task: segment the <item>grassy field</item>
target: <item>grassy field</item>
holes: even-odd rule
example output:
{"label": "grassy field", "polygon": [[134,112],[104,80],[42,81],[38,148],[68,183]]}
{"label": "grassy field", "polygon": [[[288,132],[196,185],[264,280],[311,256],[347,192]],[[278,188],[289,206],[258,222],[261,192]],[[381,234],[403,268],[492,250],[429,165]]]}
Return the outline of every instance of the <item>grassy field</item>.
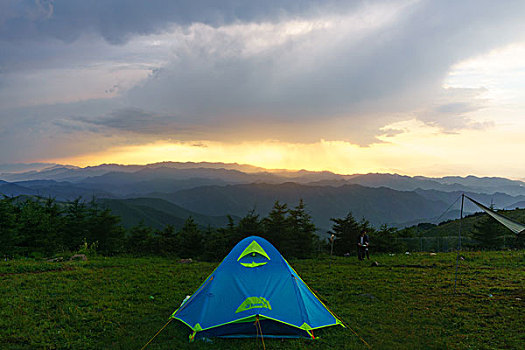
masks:
{"label": "grassy field", "polygon": [[[372,256],[381,266],[372,268],[369,261],[360,262],[355,258],[336,258],[329,269],[328,258],[293,261],[289,262],[310,287],[318,292],[327,305],[375,349],[525,349],[525,251],[506,251],[501,252],[467,252],[460,264],[457,294],[453,294],[455,255],[451,253]],[[95,257],[86,262],[51,263],[26,260],[0,261],[0,349],[139,349],[160,329],[187,294],[191,294],[215,267],[217,263],[180,264],[169,258],[111,258]],[[189,328],[174,320],[147,349],[257,349],[263,346],[254,339],[199,341],[188,343]],[[279,340],[265,339],[266,349],[364,349],[364,345],[350,330],[339,327],[330,327],[316,332],[317,339]]]}

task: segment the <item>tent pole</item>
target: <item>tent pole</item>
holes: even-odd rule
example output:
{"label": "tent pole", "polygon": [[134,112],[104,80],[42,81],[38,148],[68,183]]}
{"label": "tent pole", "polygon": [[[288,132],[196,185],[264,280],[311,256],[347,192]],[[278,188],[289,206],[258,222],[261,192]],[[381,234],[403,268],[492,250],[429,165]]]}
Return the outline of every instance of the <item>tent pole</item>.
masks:
{"label": "tent pole", "polygon": [[459,260],[460,256],[461,244],[461,232],[463,216],[464,196],[465,196],[463,192],[461,203],[460,218],[458,234],[458,243],[457,252],[456,267],[455,272],[454,291],[454,295],[456,292],[457,276],[458,272]]}

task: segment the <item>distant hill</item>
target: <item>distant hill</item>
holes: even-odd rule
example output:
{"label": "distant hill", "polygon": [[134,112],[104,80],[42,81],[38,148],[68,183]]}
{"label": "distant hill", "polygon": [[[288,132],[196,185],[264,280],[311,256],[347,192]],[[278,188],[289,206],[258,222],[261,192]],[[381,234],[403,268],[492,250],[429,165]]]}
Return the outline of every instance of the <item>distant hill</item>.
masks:
{"label": "distant hill", "polygon": [[[525,205],[525,182],[493,177],[480,178],[476,176],[432,178],[419,176],[413,177],[395,174],[364,174],[342,175],[326,171],[318,172],[311,171],[269,170],[253,166],[233,163],[195,163],[164,162],[145,165],[129,165],[107,164],[82,168],[64,165],[53,165],[43,168],[28,165],[27,171],[0,174],[0,195],[50,197],[60,201],[71,201],[80,197],[84,199],[107,199],[106,204],[121,215],[127,226],[143,221],[157,228],[168,223],[178,226],[191,214],[201,225],[223,225],[226,214],[242,217],[254,208],[261,216],[266,216],[276,200],[295,206],[302,198],[316,225],[324,232],[331,227],[330,217],[343,217],[350,211],[357,219],[366,218],[375,226],[386,224],[402,227],[422,222],[436,222],[458,217],[459,197],[463,193],[487,205],[494,204],[496,208],[513,208]],[[465,214],[476,212],[477,208],[467,201],[464,208]],[[446,210],[456,200],[456,205]],[[16,169],[23,170],[23,166],[19,165]]]}
{"label": "distant hill", "polygon": [[133,199],[100,199],[98,201],[102,206],[111,210],[114,215],[120,216],[124,227],[131,227],[142,223],[153,228],[162,229],[168,224],[173,226],[177,229],[181,229],[188,217],[192,217],[199,226],[206,227],[209,225],[215,227],[223,227],[227,225],[229,219],[225,216],[209,216],[193,212],[185,209],[172,203],[156,198],[135,198]]}
{"label": "distant hill", "polygon": [[349,183],[370,187],[386,187],[403,191],[412,191],[418,189],[432,189],[442,191],[447,191],[468,190],[468,187],[458,184],[444,184],[439,182],[438,179],[433,179],[422,177],[412,177],[395,174],[367,174],[363,175],[358,175],[346,181]]}
{"label": "distant hill", "polygon": [[29,188],[21,186],[17,184],[7,182],[0,180],[0,195],[3,195],[11,197],[23,195],[35,195],[37,192]]}
{"label": "distant hill", "polygon": [[[464,193],[484,204],[494,203],[496,208],[505,208],[525,201],[525,196],[513,196],[500,192],[488,194],[465,191],[446,191],[420,189],[403,191],[385,187],[368,187],[348,183],[351,179],[330,180],[334,175],[323,173],[327,180],[306,183],[290,182],[280,182],[284,180],[273,173],[247,173],[230,169],[188,168],[184,169],[157,167],[135,169],[131,165],[128,172],[111,172],[86,178],[80,181],[33,180],[11,183],[0,181],[0,194],[11,196],[23,195],[49,197],[62,201],[71,201],[79,197],[88,200],[93,199],[161,198],[189,211],[207,216],[224,216],[228,214],[243,217],[253,208],[263,217],[269,212],[276,200],[295,206],[302,197],[315,223],[322,231],[331,228],[330,217],[344,217],[350,210],[357,219],[365,217],[374,225],[388,224],[400,227],[409,226],[419,222],[434,222],[458,217],[459,204],[445,212],[448,207]],[[152,203],[146,203],[140,208],[143,212],[149,210],[149,220],[154,223],[163,222],[161,212],[168,216],[170,211],[163,211],[161,206],[152,207]],[[381,176],[370,175],[369,177],[357,176],[362,180],[368,178],[369,184],[380,183]],[[472,213],[478,209],[471,204],[465,203],[465,213]],[[398,181],[406,181],[404,176],[390,176],[392,186]],[[313,174],[304,171],[300,173],[311,179]],[[106,165],[112,170],[116,166]],[[129,215],[130,220],[135,216]]]}
{"label": "distant hill", "polygon": [[[395,174],[382,174],[378,173],[345,175],[337,174],[327,171],[318,172],[303,170],[296,171],[286,170],[274,170],[234,163],[214,163],[204,162],[198,163],[163,162],[144,165],[130,165],[104,164],[96,166],[81,168],[64,165],[57,165],[47,168],[23,172],[1,173],[0,179],[11,182],[38,180],[52,180],[86,184],[88,188],[107,189],[112,186],[119,185],[119,194],[130,194],[128,185],[141,183],[138,194],[155,191],[166,192],[205,185],[265,183],[278,184],[288,182],[318,186],[330,186],[337,187],[350,184],[354,184],[370,187],[386,187],[400,191],[431,190],[446,192],[453,192],[457,191],[492,194],[500,192],[515,196],[525,194],[525,182],[495,177],[477,177],[473,176],[461,177],[452,176],[440,178],[432,178],[420,176],[413,177]],[[180,181],[179,185],[170,187],[161,185],[167,180]]]}
{"label": "distant hill", "polygon": [[520,201],[506,206],[505,209],[512,209],[521,208],[525,208],[525,199],[524,201]]}
{"label": "distant hill", "polygon": [[216,185],[237,184],[261,182],[278,183],[283,180],[274,175],[267,173],[263,173],[251,174],[229,169],[201,168],[179,169],[158,167],[160,168],[145,168],[138,171],[128,173],[116,172],[111,172],[98,176],[86,178],[78,183],[91,188],[101,188],[106,190],[110,190],[121,195],[140,194],[152,192],[171,192],[182,189],[186,189],[208,185]]}
{"label": "distant hill", "polygon": [[[460,222],[459,218],[454,220],[445,221],[436,226],[423,230],[419,230],[419,235],[433,237],[454,236],[458,234]],[[469,237],[473,231],[475,224],[487,217],[487,214],[479,212],[475,214],[466,216],[461,223],[462,235]],[[507,210],[499,211],[499,213],[518,222],[525,224],[525,209],[516,209],[514,210]],[[512,231],[505,229],[501,230],[510,236],[516,236]]]}
{"label": "distant hill", "polygon": [[44,197],[50,197],[60,201],[71,201],[80,197],[85,199],[114,197],[114,195],[101,189],[92,188],[68,182],[59,182],[51,180],[36,180],[34,181],[25,181],[14,183],[8,183],[8,185],[2,185],[0,182],[0,194],[11,196],[28,195]]}
{"label": "distant hill", "polygon": [[331,227],[330,217],[344,217],[350,210],[357,219],[365,218],[375,225],[388,224],[393,225],[397,223],[424,218],[428,219],[438,216],[446,207],[446,203],[427,199],[414,192],[408,192],[398,191],[386,188],[369,188],[357,185],[346,185],[338,187],[301,185],[293,182],[283,184],[261,184],[214,186],[206,186],[188,190],[184,190],[169,194],[161,193],[155,193],[150,195],[170,201],[190,210],[209,215],[220,215],[233,214],[239,216],[244,216],[252,209],[264,216],[269,212],[276,200],[286,203],[290,206],[295,206],[302,197],[316,224],[323,229],[327,229]]}
{"label": "distant hill", "polygon": [[0,179],[13,182],[21,181],[42,180],[69,181],[69,182],[78,181],[93,176],[103,175],[109,172],[117,170],[122,173],[140,170],[142,166],[138,166],[108,165],[104,164],[98,166],[81,168],[64,165],[58,165],[36,171],[32,171],[20,173],[6,173],[0,174]]}
{"label": "distant hill", "polygon": [[453,176],[449,176],[441,178],[434,178],[432,179],[441,183],[450,185],[457,184],[465,186],[477,191],[481,189],[492,188],[496,191],[506,192],[505,189],[512,190],[517,186],[525,189],[525,184],[521,181],[512,180],[504,178],[498,177],[482,177],[482,178],[470,175],[465,177]]}
{"label": "distant hill", "polygon": [[[510,205],[515,204],[520,201],[525,201],[525,196],[522,195],[518,196],[513,196],[503,193],[495,193],[491,194],[470,192],[471,191],[463,191],[447,192],[432,190],[416,190],[415,192],[427,199],[432,200],[438,200],[447,203],[451,203],[455,200],[458,200],[462,193],[488,206],[493,204],[496,209],[501,209],[506,208]],[[465,201],[465,206],[464,210],[467,212],[475,212],[479,210],[474,204],[469,201]]]}
{"label": "distant hill", "polygon": [[0,173],[0,179],[12,182],[34,180],[79,181],[91,177],[104,175],[110,173],[130,173],[150,169],[178,169],[182,170],[187,169],[195,169],[199,168],[206,169],[220,169],[235,170],[246,173],[265,172],[265,169],[246,165],[218,163],[210,163],[206,162],[198,163],[189,162],[185,163],[175,162],[163,162],[144,165],[132,165],[104,164],[82,168],[66,165],[55,165],[51,167],[23,172],[6,172]]}
{"label": "distant hill", "polygon": [[52,167],[58,165],[53,163],[9,163],[9,164],[5,163],[0,165],[0,174],[5,173],[19,173],[32,171],[36,171]]}

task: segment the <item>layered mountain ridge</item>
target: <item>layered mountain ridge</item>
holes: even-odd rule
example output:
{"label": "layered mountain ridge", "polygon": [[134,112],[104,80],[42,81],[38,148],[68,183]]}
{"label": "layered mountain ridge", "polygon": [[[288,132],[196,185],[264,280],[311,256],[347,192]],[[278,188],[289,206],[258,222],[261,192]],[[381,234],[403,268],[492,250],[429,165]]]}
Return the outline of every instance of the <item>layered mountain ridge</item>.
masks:
{"label": "layered mountain ridge", "polygon": [[[294,207],[302,198],[316,225],[324,230],[331,226],[330,218],[343,216],[350,212],[359,219],[363,217],[376,226],[383,224],[400,226],[421,222],[432,222],[454,218],[457,214],[458,205],[444,212],[463,192],[488,205],[493,204],[497,208],[509,208],[522,207],[525,202],[525,182],[496,177],[454,176],[435,178],[419,176],[413,177],[395,174],[364,174],[342,175],[329,172],[274,170],[233,163],[197,163],[163,162],[145,165],[128,165],[106,164],[82,168],[70,166],[54,165],[35,170],[4,173],[0,174],[0,193],[9,196],[21,195],[50,197],[66,201],[81,197],[87,200],[95,198],[108,206],[112,206],[126,222],[141,220],[152,222],[157,226],[167,223],[178,223],[178,219],[171,218],[163,220],[162,216],[174,211],[177,218],[187,215],[197,218],[202,225],[219,225],[225,222],[226,214],[241,218],[253,209],[262,216],[266,215],[277,200]],[[475,211],[474,207],[466,206],[466,212]],[[130,199],[142,200],[140,205]],[[174,210],[173,204],[184,210]]]}

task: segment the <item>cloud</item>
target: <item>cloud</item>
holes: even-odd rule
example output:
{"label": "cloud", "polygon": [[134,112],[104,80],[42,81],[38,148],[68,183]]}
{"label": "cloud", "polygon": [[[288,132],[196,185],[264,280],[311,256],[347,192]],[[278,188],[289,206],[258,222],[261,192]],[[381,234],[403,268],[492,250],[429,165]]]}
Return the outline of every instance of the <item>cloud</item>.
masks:
{"label": "cloud", "polygon": [[203,23],[216,27],[239,21],[246,22],[255,22],[279,19],[284,16],[296,16],[315,15],[319,7],[326,11],[338,11],[350,8],[363,1],[319,0],[290,1],[286,0],[246,1],[232,0],[195,0],[183,1],[161,0],[108,0],[92,2],[83,0],[15,0],[0,3],[0,29],[0,40],[16,41],[55,38],[68,42],[75,40],[84,34],[89,33],[100,35],[113,44],[122,44],[134,36],[151,34],[161,32],[171,24],[186,25],[194,23]]}
{"label": "cloud", "polygon": [[[91,151],[88,139],[99,148],[118,142],[129,143],[163,137],[184,140],[278,140],[294,142],[316,142],[320,140],[343,140],[364,146],[379,142],[378,136],[400,133],[383,127],[398,121],[416,118],[445,132],[457,132],[466,128],[483,128],[491,125],[476,119],[477,113],[485,110],[488,103],[483,88],[464,89],[445,87],[443,83],[454,64],[525,38],[524,3],[520,1],[416,1],[406,0],[378,2],[356,1],[208,1],[135,1],[111,0],[94,3],[76,0],[36,1],[0,2],[0,128],[8,137],[2,137],[0,156],[21,159],[43,154]],[[19,145],[14,155],[6,151],[10,145]],[[63,147],[70,142],[78,141],[75,147]]]}
{"label": "cloud", "polygon": [[[172,60],[155,74],[128,93],[129,103],[140,108],[148,108],[178,115],[179,120],[210,127],[210,134],[214,132],[217,119],[231,126],[254,123],[279,125],[295,122],[299,133],[302,125],[310,125],[321,117],[328,125],[331,121],[345,119],[347,126],[334,134],[316,128],[316,138],[338,137],[365,145],[375,141],[379,128],[396,119],[408,118],[421,110],[420,119],[455,129],[474,125],[464,117],[466,110],[474,111],[482,107],[473,95],[461,101],[441,87],[443,80],[454,63],[520,37],[515,31],[518,26],[524,29],[520,14],[524,3],[503,4],[468,2],[400,2],[388,6],[383,4],[360,7],[351,12],[334,15],[321,15],[316,20],[284,21],[273,23],[232,25],[217,28],[199,23],[171,34],[175,43]],[[294,25],[305,30],[286,35]],[[269,137],[257,128],[256,137]],[[304,140],[312,140],[306,129]]]}
{"label": "cloud", "polygon": [[141,109],[133,108],[125,108],[117,110],[111,112],[108,116],[96,118],[79,118],[78,122],[95,127],[101,127],[114,129],[122,131],[155,136],[175,136],[188,128],[177,122],[177,118],[173,116],[154,113],[149,113]]}
{"label": "cloud", "polygon": [[443,88],[439,95],[428,108],[420,112],[416,113],[419,120],[431,125],[437,126],[446,132],[455,132],[464,129],[472,128],[473,129],[480,129],[493,126],[493,123],[475,121],[473,116],[478,112],[484,109],[489,105],[489,101],[483,96],[487,92],[487,88],[449,88]]}
{"label": "cloud", "polygon": [[103,133],[101,129],[94,129],[89,126],[78,123],[77,119],[80,113],[84,115],[104,115],[113,108],[113,102],[108,100],[94,100],[73,103],[46,105],[7,109],[0,109],[0,163],[38,160],[54,156],[60,157],[92,151],[101,150],[118,142],[126,142],[125,138]]}

